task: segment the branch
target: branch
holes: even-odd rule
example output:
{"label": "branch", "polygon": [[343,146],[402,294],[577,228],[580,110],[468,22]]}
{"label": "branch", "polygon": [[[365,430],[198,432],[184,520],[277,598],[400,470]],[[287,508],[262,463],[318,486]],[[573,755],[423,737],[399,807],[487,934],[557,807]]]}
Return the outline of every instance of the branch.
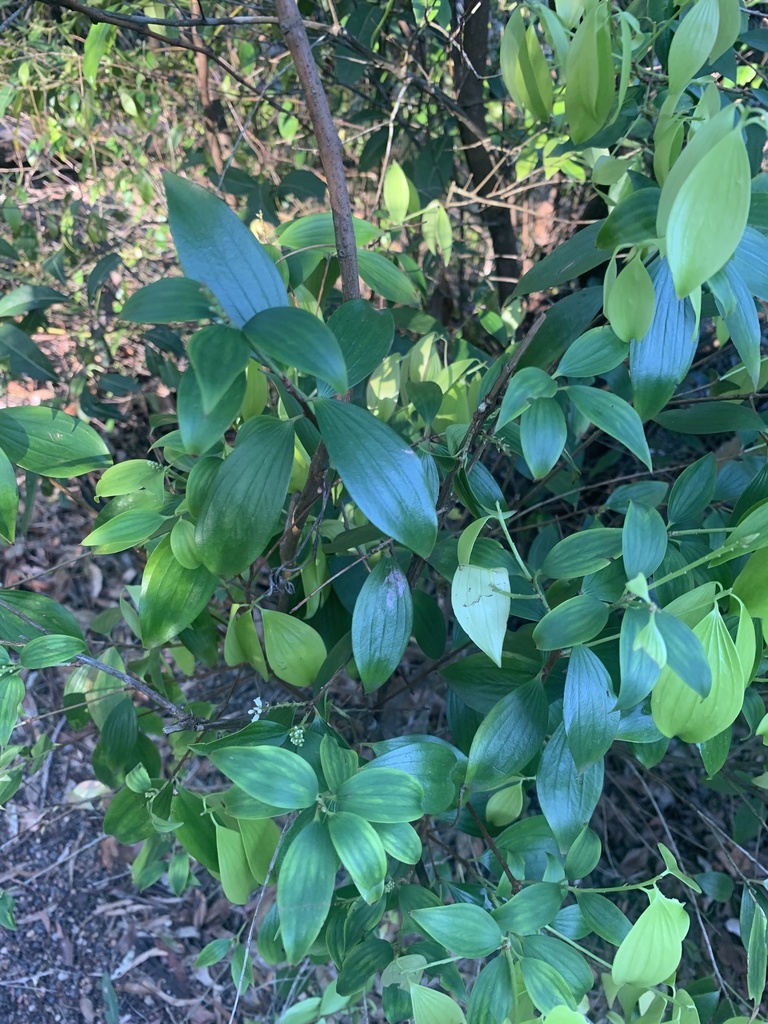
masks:
{"label": "branch", "polygon": [[328,102],[306,32],[305,26],[299,13],[295,0],[276,0],[279,25],[294,62],[305,96],[328,186],[344,300],[356,299],[360,296],[355,235],[340,138],[335,127]]}
{"label": "branch", "polygon": [[[476,411],[452,466],[443,480],[438,497],[438,527],[442,526],[450,510],[454,479],[463,464],[470,449],[503,396],[509,381],[523,356],[530,347],[545,318],[543,313],[516,347]],[[425,564],[426,560],[414,554],[407,572],[407,577],[410,587],[414,586]]]}
{"label": "branch", "polygon": [[[201,16],[186,18],[164,18],[142,15],[111,12],[81,3],[76,0],[38,0],[50,8],[64,8],[84,15],[94,22],[111,24],[131,29],[140,29],[153,26],[176,28],[204,28],[211,27],[261,25],[276,25],[278,21],[277,17],[249,15],[243,15],[207,18]],[[309,27],[327,32],[328,27],[318,22],[308,22]]]}

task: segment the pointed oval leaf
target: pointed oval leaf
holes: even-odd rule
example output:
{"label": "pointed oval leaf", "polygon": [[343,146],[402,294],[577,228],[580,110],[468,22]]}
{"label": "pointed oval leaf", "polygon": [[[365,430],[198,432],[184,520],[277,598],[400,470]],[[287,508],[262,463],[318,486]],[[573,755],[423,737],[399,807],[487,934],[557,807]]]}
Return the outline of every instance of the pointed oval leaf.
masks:
{"label": "pointed oval leaf", "polygon": [[464,1014],[456,1002],[447,994],[419,985],[412,985],[410,991],[414,1020],[414,1024],[466,1024]]}
{"label": "pointed oval leaf", "polygon": [[219,870],[224,894],[229,901],[236,905],[246,905],[252,892],[256,887],[256,881],[250,872],[240,832],[215,823],[216,841]]}
{"label": "pointed oval leaf", "polygon": [[631,984],[648,988],[666,981],[676,971],[682,955],[682,941],[689,929],[690,921],[683,905],[677,900],[669,899],[656,891],[648,908],[642,913],[620,945],[615,956],[612,971],[613,979],[617,986]]}
{"label": "pointed oval leaf", "polygon": [[647,187],[631,193],[623,199],[609,214],[602,226],[598,235],[598,243],[601,247],[615,249],[619,246],[642,243],[654,240],[657,236],[656,224],[660,193],[657,187]]}
{"label": "pointed oval leaf", "polygon": [[480,907],[467,903],[458,903],[448,906],[426,908],[412,911],[411,916],[419,928],[425,932],[447,949],[459,956],[473,958],[485,956],[498,949],[502,941],[502,932],[500,926],[488,912]]}
{"label": "pointed oval leaf", "polygon": [[250,361],[250,348],[242,331],[219,324],[197,330],[189,340],[187,348],[189,359],[195,371],[202,398],[203,410],[207,415],[215,407]]}
{"label": "pointed oval leaf", "polygon": [[651,458],[641,421],[636,411],[622,399],[615,395],[597,388],[580,385],[572,385],[564,388],[574,405],[582,415],[600,429],[624,445],[642,462],[652,470]]}
{"label": "pointed oval leaf", "polygon": [[112,462],[105,444],[95,430],[87,424],[63,412],[42,406],[25,407],[0,409],[0,446],[13,463],[31,472],[54,478],[72,477],[107,468]]}
{"label": "pointed oval leaf", "polygon": [[717,474],[717,464],[713,454],[709,453],[685,468],[674,483],[668,499],[667,516],[669,526],[689,520],[698,520],[714,497]]}
{"label": "pointed oval leaf", "polygon": [[574,646],[591,640],[601,632],[608,619],[609,611],[608,606],[589,594],[581,594],[564,602],[545,614],[533,630],[533,638],[538,650],[555,650]]}
{"label": "pointed oval leaf", "polygon": [[377,310],[366,299],[355,299],[342,304],[329,319],[327,326],[334,334],[343,355],[347,371],[347,385],[351,388],[369,376],[388,354],[394,339],[394,321],[388,309]]}
{"label": "pointed oval leaf", "polygon": [[290,615],[277,611],[263,610],[264,641],[267,659],[272,669],[278,677],[295,686],[307,687],[312,685],[327,655],[325,645],[319,633],[307,623]]}
{"label": "pointed oval leaf", "polygon": [[526,956],[520,960],[521,973],[526,990],[534,1006],[543,1013],[548,1015],[559,1007],[565,1006],[572,1011],[576,1011],[576,1002],[569,986],[558,970],[548,962]]}
{"label": "pointed oval leaf", "polygon": [[360,276],[375,293],[392,302],[402,305],[419,305],[419,293],[409,277],[392,262],[379,252],[360,249],[358,255]]}
{"label": "pointed oval leaf", "polygon": [[24,375],[36,380],[49,380],[54,381],[58,379],[56,371],[48,357],[43,354],[29,335],[10,323],[0,323],[0,356],[9,356],[11,369],[14,374]]}
{"label": "pointed oval leaf", "polygon": [[541,398],[534,401],[522,414],[520,424],[521,443],[524,457],[534,479],[538,480],[547,476],[560,459],[567,437],[567,427],[565,417],[559,404],[555,399]]}
{"label": "pointed oval leaf", "polygon": [[324,399],[315,401],[314,406],[323,439],[349,493],[360,509],[373,524],[423,557],[430,555],[436,539],[437,519],[431,492],[420,458],[397,434],[366,411],[348,403]]}
{"label": "pointed oval leaf", "polygon": [[261,745],[262,746],[225,747],[206,751],[215,766],[247,794],[274,807],[290,810],[295,810],[314,805],[318,796],[318,781],[314,771],[306,760],[295,753],[282,747]]}
{"label": "pointed oval leaf", "polygon": [[210,571],[228,578],[245,570],[262,554],[278,525],[278,519],[287,494],[294,454],[294,434],[292,424],[269,416],[260,416],[248,420],[238,433],[234,451],[219,466],[213,484],[209,487],[198,516],[195,532],[195,540],[200,557]]}
{"label": "pointed oval leaf", "polygon": [[209,190],[166,171],[163,176],[168,206],[169,223],[181,264],[187,277],[206,284],[236,326],[242,326],[260,310],[275,306],[288,306],[288,298],[279,273],[263,247],[248,228],[226,204]]}
{"label": "pointed oval leaf", "polygon": [[728,316],[721,309],[721,314],[736,349],[745,367],[755,389],[757,390],[761,367],[761,329],[754,300],[742,276],[731,261],[724,266],[723,271],[735,300],[735,308]]}
{"label": "pointed oval leaf", "polygon": [[294,965],[304,957],[317,938],[328,915],[333,894],[338,863],[338,859],[325,826],[321,821],[314,820],[304,827],[289,846],[280,868],[277,891],[277,905],[280,922],[280,933],[288,961]]}
{"label": "pointed oval leaf", "polygon": [[86,650],[86,645],[81,639],[72,636],[51,634],[34,638],[21,651],[19,661],[22,666],[29,669],[36,669],[65,664],[71,661]]}
{"label": "pointed oval leaf", "polygon": [[173,555],[169,536],[165,536],[149,557],[142,579],[139,607],[139,617],[143,644],[147,647],[160,646],[176,636],[204,610],[219,581],[204,566],[189,570],[180,565]]}
{"label": "pointed oval leaf", "polygon": [[177,393],[177,405],[179,430],[184,448],[188,454],[203,455],[222,440],[224,433],[228,430],[239,413],[246,391],[246,373],[240,373],[235,379],[230,387],[208,413],[205,410],[202,390],[194,368],[190,365],[181,377]]}
{"label": "pointed oval leaf", "polygon": [[572,649],[567,669],[564,694],[563,717],[569,748],[579,772],[600,760],[612,744],[618,732],[620,713],[614,709],[616,701],[610,676],[602,661],[590,649],[583,646],[577,646]]}
{"label": "pointed oval leaf", "polygon": [[142,544],[148,539],[163,525],[166,517],[157,512],[145,509],[130,509],[115,516],[85,536],[81,542],[84,546],[98,547],[98,555],[122,551]]}
{"label": "pointed oval leaf", "polygon": [[565,727],[562,723],[554,732],[543,752],[537,776],[537,794],[542,811],[556,838],[561,851],[565,852],[578,837],[583,829],[589,822],[599,800],[603,786],[604,770],[602,758],[579,774],[575,761],[569,747]]}
{"label": "pointed oval leaf", "polygon": [[453,577],[451,588],[451,601],[456,619],[473,642],[499,666],[501,665],[502,646],[507,627],[510,608],[509,574],[506,568],[484,568],[472,565],[459,565]]}
{"label": "pointed oval leaf", "polygon": [[486,716],[474,736],[470,750],[466,778],[466,784],[480,791],[494,789],[522,770],[540,749],[547,731],[548,703],[542,682],[537,678],[515,689],[496,704]]}
{"label": "pointed oval leaf", "polygon": [[610,564],[611,560],[620,555],[622,540],[621,531],[615,528],[596,527],[560,540],[549,552],[545,558],[540,570],[541,576],[556,579],[573,579],[596,572]]}
{"label": "pointed oval leaf", "polygon": [[392,161],[387,169],[384,179],[383,192],[384,203],[391,220],[398,224],[402,224],[407,215],[410,202],[410,189],[408,180],[401,166],[396,161]]}
{"label": "pointed oval leaf", "polygon": [[605,314],[617,336],[626,342],[644,338],[650,328],[654,318],[656,299],[653,283],[639,253],[623,268],[608,291],[604,307]]}
{"label": "pointed oval leaf", "polygon": [[393,823],[417,820],[423,815],[424,790],[419,782],[403,771],[392,768],[383,768],[375,770],[363,770],[343,784],[336,793],[338,809],[360,815],[370,822]]}
{"label": "pointed oval leaf", "polygon": [[559,911],[566,894],[562,886],[552,882],[537,882],[524,888],[505,903],[493,911],[493,917],[503,931],[512,932],[518,935],[529,935],[537,932],[551,923]]}
{"label": "pointed oval leaf", "polygon": [[329,834],[338,855],[364,900],[369,904],[375,903],[383,895],[385,878],[387,873],[387,862],[385,850],[379,835],[368,821],[356,814],[339,810],[328,818]]}
{"label": "pointed oval leaf", "polygon": [[14,468],[4,451],[0,447],[0,536],[10,544],[14,543],[19,504],[19,492]]}
{"label": "pointed oval leaf", "polygon": [[356,600],[352,620],[352,651],[366,692],[371,692],[386,681],[399,665],[410,638],[413,626],[413,602],[406,577],[395,560],[391,558],[383,558],[368,576]]}
{"label": "pointed oval leaf", "polygon": [[185,277],[179,278],[166,278],[151,283],[133,293],[125,302],[120,313],[120,320],[128,322],[146,324],[164,324],[194,322],[212,319],[214,314],[202,291],[202,285],[198,282]]}
{"label": "pointed oval leaf", "polygon": [[507,423],[516,418],[525,410],[534,399],[544,397],[551,397],[555,395],[557,387],[552,377],[543,370],[535,366],[530,366],[519,370],[512,378],[505,391],[495,428],[496,433],[502,429]]}
{"label": "pointed oval leaf", "polygon": [[514,296],[516,297],[555,287],[580,276],[608,261],[612,254],[612,248],[598,247],[596,240],[604,221],[599,221],[579,231],[571,238],[561,244],[524,274],[515,289]]}
{"label": "pointed oval leaf", "polygon": [[679,94],[695,76],[707,61],[717,39],[720,17],[718,0],[698,0],[689,9],[673,37],[668,56],[669,86],[672,93]]}
{"label": "pointed oval leaf", "polygon": [[243,326],[243,333],[256,352],[284,366],[295,367],[299,372],[313,375],[331,384],[338,392],[343,393],[347,388],[347,372],[343,354],[335,335],[320,319],[304,309],[293,307],[279,307],[262,310]]}
{"label": "pointed oval leaf", "polygon": [[630,501],[622,533],[622,555],[627,578],[632,579],[639,574],[645,577],[651,576],[661,563],[666,553],[668,541],[666,525],[657,510]]}
{"label": "pointed oval leaf", "polygon": [[0,299],[0,317],[12,317],[39,309],[45,309],[54,304],[71,302],[66,296],[48,287],[35,285],[22,285],[10,291],[10,292]]}
{"label": "pointed oval leaf", "polygon": [[572,343],[558,365],[557,375],[569,377],[588,377],[602,375],[613,369],[626,359],[628,352],[628,346],[618,338],[609,325],[592,329]]}

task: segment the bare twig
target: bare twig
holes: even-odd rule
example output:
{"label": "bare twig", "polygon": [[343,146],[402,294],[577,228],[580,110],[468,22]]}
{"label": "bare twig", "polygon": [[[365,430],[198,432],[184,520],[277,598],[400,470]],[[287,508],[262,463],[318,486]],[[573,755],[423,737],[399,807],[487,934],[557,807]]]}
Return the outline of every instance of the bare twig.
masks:
{"label": "bare twig", "polygon": [[305,28],[295,0],[276,0],[279,25],[294,62],[305,96],[328,186],[344,300],[356,299],[360,295],[357,260],[357,252],[352,214],[343,161],[342,148]]}

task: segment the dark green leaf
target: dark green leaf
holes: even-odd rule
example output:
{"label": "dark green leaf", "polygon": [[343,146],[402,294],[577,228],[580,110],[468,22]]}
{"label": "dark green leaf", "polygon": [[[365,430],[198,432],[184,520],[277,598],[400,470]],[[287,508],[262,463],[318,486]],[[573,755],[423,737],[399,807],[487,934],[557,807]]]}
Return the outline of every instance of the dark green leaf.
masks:
{"label": "dark green leaf", "polygon": [[666,553],[668,541],[667,530],[663,520],[657,510],[630,501],[622,533],[622,555],[627,579],[631,580],[639,574],[645,577],[651,576],[661,563]]}
{"label": "dark green leaf", "polygon": [[314,407],[324,441],[349,493],[360,509],[373,524],[423,557],[430,555],[436,539],[437,522],[434,504],[421,461],[414,451],[389,428],[366,411],[349,403],[327,400],[316,400]]}
{"label": "dark green leaf", "polygon": [[410,638],[413,626],[413,607],[410,589],[404,574],[393,558],[382,558],[367,578],[356,601],[352,619],[352,648],[358,670],[366,692],[371,692],[386,681],[399,665]]}
{"label": "dark green leaf", "polygon": [[336,982],[336,992],[341,996],[351,996],[363,990],[371,981],[377,973],[385,969],[395,959],[391,943],[371,935],[363,942],[357,946],[345,957]]}
{"label": "dark green leaf", "polygon": [[306,760],[290,750],[274,746],[225,747],[208,752],[211,761],[246,794],[271,805],[289,810],[296,810],[313,805],[318,798],[318,781],[314,771]]}
{"label": "dark green leaf", "polygon": [[250,348],[243,332],[218,324],[196,331],[189,340],[187,348],[189,358],[201,393],[204,413],[209,414],[225,395],[236,379],[247,366],[250,359]]}
{"label": "dark green leaf", "polygon": [[218,872],[218,856],[216,842],[216,835],[212,815],[206,813],[203,799],[182,786],[178,786],[172,800],[171,809],[172,821],[181,822],[175,829],[177,839],[189,854],[211,871]]}
{"label": "dark green leaf", "polygon": [[620,658],[621,686],[616,708],[621,711],[634,707],[650,693],[658,679],[661,669],[660,663],[650,656],[645,649],[637,643],[638,635],[649,627],[652,613],[646,608],[627,608],[621,625],[620,642]]}
{"label": "dark green leaf", "polygon": [[367,250],[358,250],[358,259],[360,276],[371,289],[377,294],[392,302],[402,305],[417,305],[419,301],[419,294],[409,278],[392,262],[379,252]]}
{"label": "dark green leaf", "polygon": [[[568,984],[576,1000],[580,1001],[594,983],[592,972],[585,959],[576,949],[561,940],[548,935],[524,935],[521,945],[525,956],[544,961],[556,968]],[[555,920],[553,927],[560,932]]]}
{"label": "dark green leaf", "polygon": [[524,457],[534,479],[538,480],[547,476],[557,463],[562,453],[567,437],[567,428],[565,417],[559,404],[555,399],[543,398],[533,401],[529,407],[523,412],[520,423],[522,448]]}
{"label": "dark green leaf", "polygon": [[306,954],[319,935],[329,911],[338,867],[338,859],[324,823],[314,819],[302,829],[290,845],[281,865],[278,882],[277,904],[281,928],[281,936],[289,963],[298,963]]}
{"label": "dark green leaf", "polygon": [[580,774],[570,750],[564,725],[561,724],[554,732],[543,752],[537,776],[537,794],[541,808],[557,840],[562,853],[566,851],[589,822],[602,792],[604,771],[602,759],[593,764]]}
{"label": "dark green leaf", "polygon": [[235,325],[241,327],[263,308],[289,305],[286,291],[275,265],[250,230],[225,203],[208,190],[166,171],[163,176],[168,204],[169,222],[181,264],[187,277],[200,281],[210,289]]}
{"label": "dark green leaf", "polygon": [[154,829],[145,796],[126,788],[118,791],[111,800],[106,812],[103,825],[105,834],[114,836],[121,843],[129,845],[142,841],[154,833]]}
{"label": "dark green leaf", "polygon": [[39,309],[44,309],[54,304],[61,303],[69,303],[69,299],[64,295],[54,290],[43,286],[23,285],[14,289],[0,299],[0,317],[12,317]]}
{"label": "dark green leaf", "polygon": [[403,771],[391,768],[363,770],[343,784],[337,792],[338,809],[360,815],[372,822],[393,823],[417,820],[423,813],[424,790],[419,782]]}
{"label": "dark green leaf", "polygon": [[552,882],[538,882],[524,888],[509,900],[493,911],[493,916],[503,931],[523,935],[528,935],[536,932],[550,924],[560,909],[565,897],[565,890],[559,885]]}
{"label": "dark green leaf", "polygon": [[24,643],[45,633],[63,634],[83,640],[82,628],[72,613],[46,596],[29,591],[11,590],[0,590],[0,635],[6,643]]}
{"label": "dark green leaf", "polygon": [[19,494],[15,471],[5,452],[0,447],[0,536],[10,544],[14,543],[19,505]]}
{"label": "dark green leaf", "polygon": [[538,651],[533,650],[522,652],[503,652],[501,668],[495,666],[485,654],[474,654],[440,670],[441,674],[447,679],[452,690],[470,707],[484,714],[488,712],[496,703],[509,694],[512,688],[526,683],[535,678],[541,669],[542,661]]}
{"label": "dark green leaf", "polygon": [[214,315],[209,303],[202,291],[202,285],[198,282],[185,277],[179,278],[166,278],[153,282],[133,293],[125,302],[120,313],[120,320],[128,322],[146,324],[162,324],[195,322],[212,319]]}
{"label": "dark green leaf", "polygon": [[375,743],[374,748],[378,756],[371,762],[366,771],[373,772],[386,768],[394,768],[405,772],[419,783],[423,789],[422,807],[425,814],[440,814],[452,804],[456,795],[456,784],[451,780],[458,763],[456,753],[445,743],[421,741],[404,737],[395,747],[385,743]]}
{"label": "dark green leaf", "polygon": [[641,421],[635,410],[622,399],[615,395],[597,388],[580,385],[571,385],[564,389],[579,412],[593,424],[628,448],[632,453],[650,469],[652,469],[651,458]]}
{"label": "dark green leaf", "polygon": [[411,917],[416,923],[418,927],[450,951],[460,956],[475,958],[487,955],[501,946],[502,936],[501,928],[490,914],[480,907],[467,903],[458,903],[453,905],[415,910],[411,912]]}
{"label": "dark green leaf", "polygon": [[611,560],[621,554],[622,536],[621,530],[614,528],[596,527],[567,537],[557,543],[546,556],[540,570],[541,575],[555,579],[573,579],[595,572],[610,564]]}
{"label": "dark green leaf", "polygon": [[619,339],[609,325],[595,328],[582,335],[570,345],[558,366],[557,375],[569,377],[588,377],[602,375],[613,369],[626,359],[629,351],[627,344]]}
{"label": "dark green leaf", "polygon": [[661,190],[652,186],[629,194],[612,210],[600,229],[597,236],[596,244],[605,249],[614,250],[619,246],[635,244],[656,240],[657,236],[656,220]]}
{"label": "dark green leaf", "polygon": [[577,892],[576,897],[583,916],[590,929],[606,941],[618,947],[631,929],[631,923],[619,908],[604,896],[597,893],[585,892]]}
{"label": "dark green leaf", "polygon": [[293,460],[294,440],[292,424],[269,416],[251,418],[239,431],[234,450],[220,465],[212,486],[208,490],[200,511],[195,531],[195,541],[201,558],[210,571],[226,577],[242,572],[262,553],[277,526],[277,520],[286,497]]}
{"label": "dark green leaf", "polygon": [[747,371],[754,387],[757,388],[760,373],[761,355],[761,329],[754,301],[751,292],[732,260],[724,266],[723,271],[735,300],[735,309],[728,315],[722,308],[720,312],[736,349]]}
{"label": "dark green leaf", "polygon": [[239,412],[246,393],[246,374],[242,373],[236,377],[227,391],[209,413],[205,413],[203,393],[194,369],[191,365],[183,374],[178,388],[177,401],[179,428],[185,450],[191,454],[201,455],[206,453],[220,440],[231,425]]}
{"label": "dark green leaf", "polygon": [[712,673],[700,640],[689,626],[673,615],[663,612],[656,612],[655,621],[666,647],[666,664],[689,686],[703,698],[709,693],[712,681]]}
{"label": "dark green leaf", "polygon": [[717,464],[713,454],[709,453],[685,468],[675,482],[669,496],[667,508],[667,517],[669,526],[690,520],[698,521],[702,514],[714,497],[717,474]]}
{"label": "dark green leaf", "polygon": [[521,357],[519,367],[523,369],[531,366],[546,369],[559,359],[571,344],[584,333],[600,310],[603,303],[603,288],[594,286],[582,289],[560,299],[546,312],[544,321],[538,330],[532,344]]}
{"label": "dark green leaf", "polygon": [[511,1015],[515,994],[515,983],[511,973],[509,961],[503,953],[483,967],[473,985],[467,1009],[467,1024],[496,1024]]}
{"label": "dark green leaf", "polygon": [[578,771],[582,771],[599,761],[611,746],[618,732],[620,713],[615,708],[616,701],[610,676],[602,661],[589,648],[577,646],[572,649],[568,664],[564,693],[563,718],[569,747]]}
{"label": "dark green leaf", "polygon": [[54,478],[74,477],[108,467],[111,461],[107,447],[95,430],[85,423],[60,411],[40,406],[0,409],[0,444],[11,461],[29,471]]}
{"label": "dark green leaf", "polygon": [[546,734],[548,702],[540,679],[535,679],[516,688],[493,707],[481,724],[474,737],[470,751],[466,779],[467,784],[480,791],[494,789],[520,771],[538,752]]}
{"label": "dark green leaf", "polygon": [[422,591],[412,591],[413,613],[413,633],[417,642],[424,653],[433,660],[441,657],[445,649],[446,639],[446,629],[445,618],[435,598]]}
{"label": "dark green leaf", "polygon": [[741,431],[752,432],[765,430],[766,424],[760,415],[751,408],[733,401],[715,401],[694,405],[686,409],[671,409],[657,414],[654,418],[659,424],[669,430],[684,434],[705,435],[719,433],[732,433]]}
{"label": "dark green leaf", "polygon": [[36,380],[54,380],[58,379],[54,366],[28,335],[13,324],[0,324],[0,359],[4,356],[10,357],[11,370],[15,373],[30,377]]}
{"label": "dark green leaf", "polygon": [[299,372],[313,375],[331,384],[338,392],[343,393],[347,388],[347,374],[344,356],[334,333],[316,316],[304,309],[286,306],[262,310],[245,324],[243,331],[248,341],[257,353],[284,366],[295,367]]}
{"label": "dark green leaf", "polygon": [[520,967],[526,990],[534,1006],[544,1014],[548,1014],[559,1006],[565,1005],[571,1010],[576,1010],[576,1002],[569,986],[558,970],[546,961],[525,956],[520,960]]}
{"label": "dark green leaf", "polygon": [[579,277],[608,260],[612,254],[612,248],[597,249],[597,238],[604,222],[599,221],[574,234],[572,238],[556,247],[551,253],[538,263],[522,277],[515,290],[514,296],[528,295],[532,292],[547,290]]}
{"label": "dark green leaf", "polygon": [[511,379],[504,394],[495,427],[496,432],[502,429],[507,423],[516,418],[526,409],[534,399],[542,397],[552,397],[557,392],[557,387],[552,377],[543,370],[535,366],[520,369]]}
{"label": "dark green leaf", "polygon": [[563,602],[547,613],[534,628],[533,637],[537,647],[541,650],[550,651],[569,647],[589,641],[599,634],[607,622],[609,610],[607,605],[588,594],[581,594]]}
{"label": "dark green leaf", "polygon": [[388,309],[376,310],[366,299],[355,299],[342,304],[329,319],[327,326],[335,336],[346,364],[348,387],[352,387],[369,376],[390,351],[394,337],[394,321]]}
{"label": "dark green leaf", "polygon": [[142,640],[145,646],[152,647],[162,645],[176,636],[200,614],[207,604],[219,580],[202,565],[192,570],[183,568],[173,556],[169,535],[156,546],[148,560],[142,580],[139,612]]}
{"label": "dark green leaf", "polygon": [[[745,230],[741,240],[734,253],[733,264],[743,279],[750,293],[764,300],[768,300],[768,240],[764,234],[749,225]],[[768,201],[768,195],[761,197]]]}

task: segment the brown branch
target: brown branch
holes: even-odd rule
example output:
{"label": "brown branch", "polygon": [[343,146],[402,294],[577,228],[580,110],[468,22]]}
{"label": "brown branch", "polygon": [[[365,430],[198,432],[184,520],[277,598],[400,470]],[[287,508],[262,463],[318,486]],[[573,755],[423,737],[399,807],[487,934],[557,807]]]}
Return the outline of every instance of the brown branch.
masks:
{"label": "brown branch", "polygon": [[292,57],[305,95],[307,106],[317,141],[319,153],[326,177],[331,205],[344,301],[360,297],[357,252],[351,208],[346,179],[341,142],[335,127],[328,102],[302,19],[295,0],[276,0],[275,6],[278,14],[280,28]]}
{"label": "brown branch", "polygon": [[[175,28],[196,28],[257,25],[277,25],[279,19],[271,16],[241,15],[218,17],[164,18],[142,15],[111,12],[81,3],[76,0],[38,0],[50,8],[64,8],[84,15],[93,21],[116,25],[120,27],[139,30],[153,26]],[[309,27],[327,32],[329,27],[319,22],[306,22]],[[0,27],[5,27],[6,21]],[[10,17],[17,17],[16,13]]]}
{"label": "brown branch", "polygon": [[[495,410],[505,391],[508,383],[523,356],[531,345],[545,318],[542,313],[514,350],[476,411],[452,466],[446,475],[440,488],[437,505],[438,513],[438,527],[442,526],[450,510],[455,476],[463,465],[472,446],[482,431],[485,424]],[[407,577],[410,587],[414,586],[426,562],[423,558],[414,554],[407,572]]]}
{"label": "brown branch", "polygon": [[[195,63],[198,89],[203,110],[204,122],[204,129],[215,171],[221,180],[224,172],[224,162],[219,138],[217,133],[218,127],[217,105],[212,99],[210,88],[209,69],[209,57],[202,49],[195,52]],[[202,20],[202,13],[199,0],[190,0],[190,11],[197,20]],[[202,41],[196,26],[192,26],[190,34],[193,44],[202,47]]]}

